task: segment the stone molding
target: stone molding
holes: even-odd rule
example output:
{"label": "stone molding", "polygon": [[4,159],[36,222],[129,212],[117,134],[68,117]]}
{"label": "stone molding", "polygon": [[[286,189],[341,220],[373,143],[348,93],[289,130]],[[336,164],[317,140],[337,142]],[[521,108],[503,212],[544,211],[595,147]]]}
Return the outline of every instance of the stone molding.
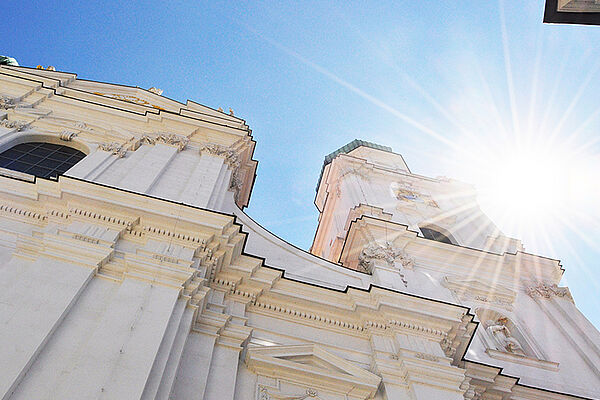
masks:
{"label": "stone molding", "polygon": [[258,385],[257,400],[303,400],[312,398],[316,400],[319,400],[318,393],[317,391],[311,388],[307,388],[304,394],[280,394],[272,393],[269,388],[263,385]]}
{"label": "stone molding", "polygon": [[[331,317],[324,313],[317,313],[304,311],[298,308],[293,308],[278,304],[268,303],[259,299],[254,302],[254,306],[274,313],[285,314],[295,317],[308,320],[321,325],[326,325],[347,330],[359,332],[367,332],[371,330],[390,331],[396,328],[415,332],[425,334],[442,339],[447,337],[448,333],[441,330],[412,322],[390,319],[386,321],[368,320],[345,320],[338,318]],[[235,291],[235,284],[229,284],[232,288],[232,292]],[[255,293],[247,297],[256,297]]]}
{"label": "stone molding", "polygon": [[0,204],[0,211],[7,213],[13,214],[15,216],[25,217],[37,220],[43,223],[47,218],[46,216],[39,212],[18,207],[8,204]]}

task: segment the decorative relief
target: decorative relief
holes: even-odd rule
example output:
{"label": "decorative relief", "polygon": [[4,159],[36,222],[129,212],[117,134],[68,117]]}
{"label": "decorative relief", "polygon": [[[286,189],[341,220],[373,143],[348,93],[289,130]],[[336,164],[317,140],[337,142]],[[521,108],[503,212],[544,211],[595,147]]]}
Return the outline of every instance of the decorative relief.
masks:
{"label": "decorative relief", "polygon": [[157,105],[152,104],[147,101],[136,96],[129,95],[109,94],[111,93],[94,92],[93,94],[114,99],[120,100],[136,104],[155,108],[158,109],[163,110],[165,109]]}
{"label": "decorative relief", "polygon": [[488,296],[475,295],[474,297],[473,295],[473,300],[481,302],[496,304],[506,308],[512,309],[512,302],[504,300],[500,298],[493,296],[486,297]]}
{"label": "decorative relief", "polygon": [[[439,362],[440,358],[436,356],[426,353],[418,352],[414,354],[415,358],[421,359],[434,362]],[[400,359],[400,355],[398,354],[391,354],[390,359],[394,360],[398,360]]]}
{"label": "decorative relief", "polygon": [[189,142],[189,138],[172,133],[157,133],[156,136],[152,136],[146,135],[142,136],[141,141],[143,143],[147,143],[153,145],[157,143],[161,143],[177,147],[179,151],[183,150],[187,146]]}
{"label": "decorative relief", "polygon": [[455,346],[453,346],[453,344],[451,340],[450,340],[446,337],[444,337],[440,343],[440,345],[445,355],[450,358],[453,358],[457,350]]}
{"label": "decorative relief", "polygon": [[268,388],[262,385],[259,385],[257,400],[296,400],[315,399],[319,399],[317,390],[311,388],[307,388],[304,394],[300,394],[296,395],[292,394],[279,394],[271,393]]}
{"label": "decorative relief", "polygon": [[483,393],[486,389],[483,387],[476,386],[471,383],[471,378],[467,376],[461,385],[460,389],[464,390],[464,400],[481,400]]}
{"label": "decorative relief", "polygon": [[525,290],[528,295],[533,298],[540,297],[550,299],[553,297],[566,297],[572,300],[572,297],[568,288],[566,287],[560,287],[556,284],[538,283],[528,285]]}
{"label": "decorative relief", "polygon": [[101,150],[109,152],[118,157],[121,158],[125,157],[127,150],[117,143],[113,142],[114,143],[103,143],[98,146]]}
{"label": "decorative relief", "polygon": [[442,279],[442,285],[446,287],[462,302],[478,302],[496,305],[506,309],[512,312],[514,299],[517,294],[513,290],[498,284],[493,285],[474,279],[469,279],[465,280],[457,277],[447,276]]}
{"label": "decorative relief", "polygon": [[180,151],[184,149],[189,143],[189,138],[175,134],[171,133],[161,133],[156,137],[156,141],[170,145],[176,146]]}
{"label": "decorative relief", "polygon": [[432,207],[439,208],[438,204],[436,203],[430,195],[420,193],[413,189],[411,185],[407,183],[393,183],[391,187],[393,193],[396,198],[401,201],[404,202],[420,203]]}
{"label": "decorative relief", "polygon": [[4,120],[0,121],[0,126],[11,129],[15,129],[16,131],[20,132],[26,129],[29,125],[29,123],[22,121],[4,119]]}
{"label": "decorative relief", "polygon": [[4,96],[0,96],[0,109],[12,109],[16,107],[17,102],[15,98]]}
{"label": "decorative relief", "polygon": [[200,148],[200,153],[205,151],[210,154],[223,157],[225,161],[231,168],[235,170],[240,166],[240,162],[238,156],[235,151],[227,147],[221,145],[215,144],[206,144]]}
{"label": "decorative relief", "polygon": [[64,130],[59,135],[59,139],[65,141],[72,141],[74,137],[75,137],[79,134],[77,133],[72,131]]}
{"label": "decorative relief", "polygon": [[205,151],[212,155],[223,157],[228,165],[232,170],[232,175],[230,184],[230,188],[235,190],[236,199],[243,185],[243,181],[240,173],[240,169],[241,163],[238,156],[235,151],[227,147],[221,145],[215,144],[206,144],[200,148],[200,153]]}
{"label": "decorative relief", "polygon": [[179,262],[178,258],[165,255],[158,254],[154,254],[156,255],[153,255],[153,258],[163,262],[167,262],[176,264]]}
{"label": "decorative relief", "polygon": [[238,171],[240,170],[236,170],[233,175],[231,181],[230,185],[230,189],[234,189],[237,193],[240,191],[243,185],[243,182]]}
{"label": "decorative relief", "polygon": [[[383,260],[391,267],[395,267],[395,261],[398,260],[403,268],[412,268],[414,265],[414,260],[401,249],[396,249],[388,242],[386,242],[384,247],[375,243],[371,243],[365,247],[364,247],[359,256],[359,261],[358,266],[360,270],[369,273],[373,273],[374,264],[375,260]],[[407,283],[399,268],[398,271],[406,287]]]}

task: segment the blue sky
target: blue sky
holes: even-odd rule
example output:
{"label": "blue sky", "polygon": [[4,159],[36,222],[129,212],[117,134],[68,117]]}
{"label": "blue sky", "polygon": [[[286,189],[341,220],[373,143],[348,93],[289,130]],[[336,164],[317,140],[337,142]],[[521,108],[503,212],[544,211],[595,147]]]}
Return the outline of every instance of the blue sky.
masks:
{"label": "blue sky", "polygon": [[[238,4],[219,2],[4,2],[4,23],[0,26],[1,54],[13,56],[24,66],[53,65],[59,70],[77,72],[80,78],[164,89],[164,95],[181,101],[189,99],[214,107],[233,108],[251,127],[257,143],[255,157],[259,162],[258,175],[248,213],[268,229],[299,247],[309,249],[316,226],[317,213],[313,204],[315,187],[324,156],[357,137],[390,146],[403,155],[413,172],[431,176],[444,175],[476,184],[483,189],[494,178],[470,156],[487,153],[501,160],[507,149],[520,146],[523,141],[551,147],[563,164],[587,159],[575,172],[594,176],[600,145],[594,141],[600,129],[599,103],[600,27],[543,25],[543,1],[439,1],[393,1],[369,2],[245,2]],[[567,271],[563,282],[569,285],[579,307],[596,326],[600,326],[600,266],[597,242],[600,237],[600,197],[592,190],[568,201],[569,208],[547,217],[543,224],[517,222],[490,206],[484,209],[508,235],[522,237],[527,250],[561,259]],[[517,199],[524,194],[516,191],[509,195]],[[592,178],[588,186],[594,190],[596,183]],[[557,183],[556,193],[564,189]]]}

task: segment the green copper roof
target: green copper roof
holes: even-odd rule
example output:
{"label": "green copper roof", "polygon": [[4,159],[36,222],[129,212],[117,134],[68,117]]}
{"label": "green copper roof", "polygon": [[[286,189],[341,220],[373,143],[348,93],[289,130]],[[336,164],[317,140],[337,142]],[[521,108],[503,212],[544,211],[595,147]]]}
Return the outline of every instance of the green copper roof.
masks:
{"label": "green copper roof", "polygon": [[324,163],[318,180],[317,185],[316,191],[318,192],[318,188],[323,175],[324,169],[326,165],[327,165],[340,154],[346,154],[362,146],[384,151],[389,152],[393,152],[391,147],[377,144],[371,142],[365,141],[358,139],[356,139],[351,142],[331,153],[325,156]]}
{"label": "green copper roof", "polygon": [[0,55],[0,65],[6,65],[19,66],[17,60],[11,57]]}

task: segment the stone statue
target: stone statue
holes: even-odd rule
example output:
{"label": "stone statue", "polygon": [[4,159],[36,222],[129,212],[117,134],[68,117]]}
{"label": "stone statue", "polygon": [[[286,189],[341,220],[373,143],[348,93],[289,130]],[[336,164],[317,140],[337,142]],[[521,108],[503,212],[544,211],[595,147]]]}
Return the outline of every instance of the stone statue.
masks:
{"label": "stone statue", "polygon": [[495,322],[489,319],[486,324],[487,326],[486,330],[488,331],[497,343],[500,349],[512,353],[524,355],[524,352],[522,347],[516,338],[513,337],[509,329],[506,324],[509,320],[505,317],[501,317]]}

